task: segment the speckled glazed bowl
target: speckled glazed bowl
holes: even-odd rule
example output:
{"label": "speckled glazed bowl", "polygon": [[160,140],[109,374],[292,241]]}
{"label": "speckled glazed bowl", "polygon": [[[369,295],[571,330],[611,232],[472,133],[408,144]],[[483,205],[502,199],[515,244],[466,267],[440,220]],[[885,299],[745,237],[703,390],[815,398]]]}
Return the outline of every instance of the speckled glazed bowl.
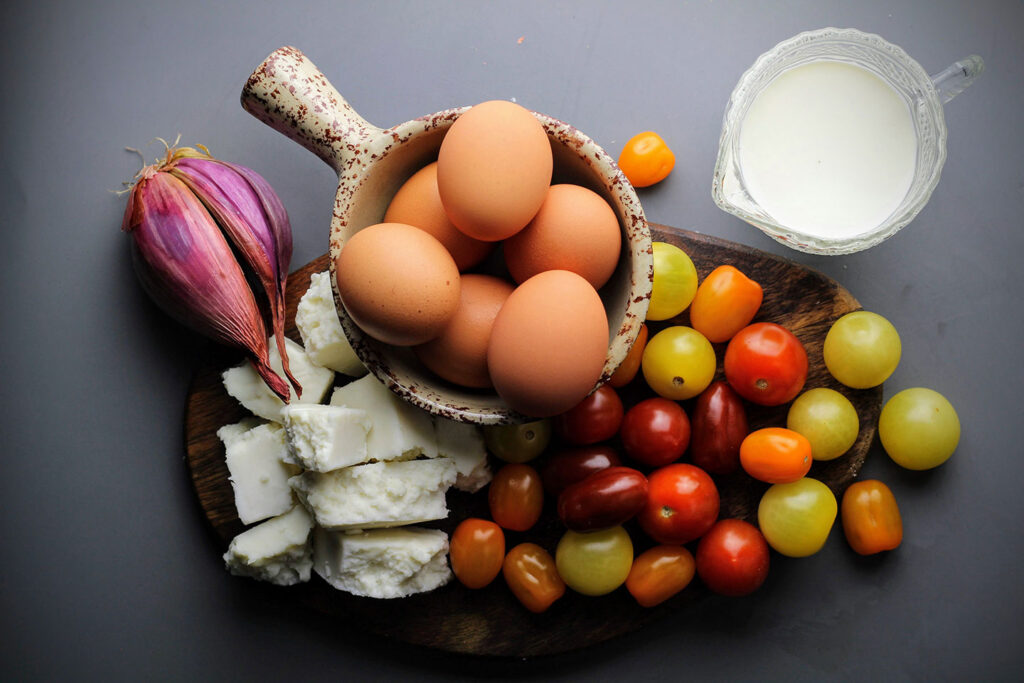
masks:
{"label": "speckled glazed bowl", "polygon": [[[371,125],[357,114],[308,58],[294,47],[282,47],[270,55],[251,75],[242,91],[242,107],[268,125],[306,147],[337,171],[339,179],[330,231],[331,277],[343,329],[359,358],[388,387],[407,400],[435,414],[462,421],[486,424],[517,422],[527,419],[511,410],[495,393],[458,387],[432,375],[409,350],[383,344],[365,335],[346,314],[334,283],[334,262],[348,238],[361,229],[380,222],[394,194],[415,171],[435,160],[447,129],[468,107],[445,110],[385,129]],[[553,182],[581,184],[603,196],[616,211],[625,244],[614,276],[600,291],[609,319],[610,340],[600,385],[607,380],[625,357],[636,338],[647,311],[653,274],[650,232],[636,194],[611,157],[592,140],[568,124],[541,114],[535,114],[548,134],[554,158]]]}

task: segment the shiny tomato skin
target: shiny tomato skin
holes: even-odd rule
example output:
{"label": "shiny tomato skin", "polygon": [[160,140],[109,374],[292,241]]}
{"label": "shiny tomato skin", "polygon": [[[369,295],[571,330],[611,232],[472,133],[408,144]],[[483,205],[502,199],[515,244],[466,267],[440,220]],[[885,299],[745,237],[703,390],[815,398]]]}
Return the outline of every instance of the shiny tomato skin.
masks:
{"label": "shiny tomato skin", "polygon": [[652,607],[679,593],[689,585],[695,574],[695,561],[693,555],[687,548],[677,545],[660,545],[649,549],[635,558],[625,584],[628,591],[642,607]]}
{"label": "shiny tomato skin", "polygon": [[618,165],[634,187],[645,187],[658,183],[669,175],[675,164],[675,155],[662,137],[653,131],[646,131],[633,136],[624,146],[618,159]]}
{"label": "shiny tomato skin", "polygon": [[547,494],[556,497],[567,487],[586,478],[596,472],[623,464],[615,448],[605,444],[598,444],[559,451],[546,462],[540,472],[544,489]]}
{"label": "shiny tomato skin", "polygon": [[806,380],[808,364],[806,351],[798,338],[785,328],[774,323],[755,323],[740,330],[729,342],[724,356],[724,369],[727,381],[740,396],[758,405],[775,406],[789,402],[799,394]]}
{"label": "shiny tomato skin", "polygon": [[554,558],[543,548],[536,544],[527,542],[519,544],[509,551],[504,560],[502,567],[502,572],[508,586],[519,601],[530,611],[536,613],[544,612],[565,593],[566,585],[558,573]]}
{"label": "shiny tomato skin", "polygon": [[728,341],[739,331],[750,323],[760,308],[763,298],[763,289],[759,284],[731,265],[723,265],[713,269],[699,286],[690,307],[690,316],[691,326],[703,334],[710,342],[717,343]]}
{"label": "shiny tomato skin", "polygon": [[746,410],[739,396],[726,382],[719,381],[714,383],[698,396],[694,405],[691,422],[690,458],[695,465],[713,474],[725,475],[738,471],[740,464],[740,445],[749,432]]}
{"label": "shiny tomato skin", "polygon": [[642,324],[637,338],[626,357],[608,380],[608,384],[615,388],[620,388],[630,383],[639,371],[644,348],[648,339],[649,331],[646,324]]}
{"label": "shiny tomato skin", "polygon": [[458,580],[467,588],[478,589],[487,586],[500,573],[505,555],[505,540],[503,531],[497,524],[491,521],[477,518],[467,518],[457,526],[451,537],[450,546],[450,557],[452,570]]}
{"label": "shiny tomato skin", "polygon": [[809,471],[813,461],[811,443],[802,434],[786,428],[768,427],[751,432],[742,442],[740,450],[741,467],[753,478],[771,484],[794,482],[804,477]]}
{"label": "shiny tomato skin", "polygon": [[584,479],[565,488],[558,497],[557,508],[558,516],[568,529],[579,532],[586,532],[619,525],[634,517],[645,505],[648,492],[647,478],[639,471],[626,467],[611,467],[591,474]]}
{"label": "shiny tomato skin", "polygon": [[690,441],[691,432],[690,421],[682,407],[674,401],[660,397],[654,397],[642,401],[631,407],[623,418],[620,434],[622,444],[627,456],[648,466],[657,467],[676,461],[685,453]]}
{"label": "shiny tomato skin", "polygon": [[574,445],[587,445],[610,439],[617,433],[623,418],[624,408],[621,400],[614,388],[606,384],[600,387],[575,406],[555,419],[555,427],[558,434],[566,441]]}
{"label": "shiny tomato skin", "polygon": [[641,528],[654,540],[662,544],[679,545],[695,540],[711,528],[719,515],[720,501],[718,490],[710,476],[700,468],[686,463],[678,463],[668,465],[652,472],[648,477],[649,489],[647,503],[637,516]]}
{"label": "shiny tomato skin", "polygon": [[739,519],[724,519],[717,522],[700,540],[696,554],[696,569],[703,582],[715,593],[728,596],[742,596],[751,594],[763,584],[769,571],[770,557],[769,547],[763,535],[755,526]]}
{"label": "shiny tomato skin", "polygon": [[489,486],[488,499],[492,519],[502,528],[517,531],[526,531],[538,521],[543,507],[543,486],[538,472],[529,465],[518,463],[509,463],[498,470]]}
{"label": "shiny tomato skin", "polygon": [[903,536],[902,518],[895,498],[891,490],[883,482],[876,480],[863,480],[851,484],[844,493],[841,504],[841,519],[844,533],[851,548],[860,555],[869,555],[895,549],[901,544]]}

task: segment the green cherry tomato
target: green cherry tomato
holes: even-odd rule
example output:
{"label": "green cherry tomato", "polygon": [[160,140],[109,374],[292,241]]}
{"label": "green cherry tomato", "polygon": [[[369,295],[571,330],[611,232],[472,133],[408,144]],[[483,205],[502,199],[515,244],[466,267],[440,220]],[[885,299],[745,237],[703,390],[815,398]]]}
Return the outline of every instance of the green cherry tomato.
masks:
{"label": "green cherry tomato", "polygon": [[828,537],[838,512],[838,504],[830,488],[818,480],[805,477],[794,482],[773,485],[763,495],[758,508],[758,524],[769,545],[779,553],[791,557],[805,557],[820,551]]}
{"label": "green cherry tomato", "polygon": [[559,575],[570,588],[585,595],[596,596],[610,593],[625,582],[633,563],[633,546],[628,534],[620,525],[584,534],[568,530],[558,543],[555,560]]}
{"label": "green cherry tomato", "polygon": [[685,400],[700,394],[711,382],[715,374],[717,361],[712,344],[699,332],[687,326],[672,326],[660,331],[649,340],[644,350],[641,363],[642,372],[649,386],[662,397],[673,400]]}
{"label": "green cherry tomato", "polygon": [[653,242],[653,264],[654,280],[646,319],[654,321],[666,320],[680,314],[688,307],[695,296],[698,284],[698,275],[690,257],[678,247],[664,242]]}
{"label": "green cherry tomato", "polygon": [[879,436],[884,449],[895,462],[905,468],[913,470],[931,469],[944,463],[955,452],[960,436],[960,424],[956,411],[946,398],[937,392],[926,388],[911,388],[898,393],[888,400],[882,410],[878,425]]}
{"label": "green cherry tomato", "polygon": [[550,419],[544,419],[521,424],[489,425],[483,427],[484,438],[488,451],[501,460],[511,463],[522,463],[527,462],[539,456],[546,448],[550,441],[552,430]]}
{"label": "green cherry tomato", "polygon": [[888,320],[880,315],[866,311],[856,311],[843,316],[833,324],[826,336],[823,349],[824,362],[829,371],[840,383],[855,389],[865,389],[881,385],[895,370],[901,357],[901,344],[898,332]]}
{"label": "green cherry tomato", "polygon": [[813,460],[832,460],[844,454],[856,441],[859,431],[859,419],[856,410],[851,402],[839,392],[828,388],[816,388],[804,392],[791,404],[787,417],[787,428],[801,434],[811,442]]}

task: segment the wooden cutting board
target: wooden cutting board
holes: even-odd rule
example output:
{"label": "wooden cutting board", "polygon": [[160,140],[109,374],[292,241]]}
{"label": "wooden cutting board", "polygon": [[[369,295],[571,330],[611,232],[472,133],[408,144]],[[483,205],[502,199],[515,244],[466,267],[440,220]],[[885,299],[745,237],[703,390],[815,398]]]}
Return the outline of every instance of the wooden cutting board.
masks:
{"label": "wooden cutting board", "polygon": [[[396,600],[376,600],[357,597],[332,589],[315,575],[308,584],[280,589],[313,608],[338,617],[339,630],[350,628],[441,650],[481,655],[522,657],[556,653],[591,645],[636,629],[680,609],[706,593],[697,578],[684,592],[654,608],[640,608],[624,588],[599,598],[584,597],[570,590],[543,615],[531,614],[516,601],[500,576],[488,587],[472,592],[455,581],[433,592]],[[790,329],[805,345],[810,364],[806,388],[827,386],[840,391],[852,401],[862,421],[858,440],[848,453],[833,461],[815,463],[809,475],[826,482],[839,497],[859,470],[874,436],[881,407],[882,389],[852,390],[838,384],[828,373],[822,361],[823,339],[831,324],[843,314],[861,308],[855,298],[837,282],[803,265],[741,245],[698,233],[652,224],[653,239],[677,245],[690,255],[702,280],[717,265],[732,264],[763,285],[766,295],[755,321],[773,321]],[[230,539],[245,528],[237,519],[222,445],[216,434],[217,429],[248,414],[223,388],[219,373],[240,361],[240,356],[217,350],[197,369],[188,394],[185,417],[187,460],[200,505],[224,544],[210,552],[224,552]],[[767,486],[741,473],[717,478],[722,500],[722,517],[740,517],[756,523],[756,505]],[[553,501],[547,501],[541,522],[527,533],[506,532],[506,548],[525,541],[537,542],[552,552],[564,530],[553,511]],[[488,517],[486,489],[475,496],[452,490],[448,495],[450,518],[432,525],[451,533],[458,522],[469,516]],[[290,275],[287,290],[287,334],[300,342],[294,323],[295,308],[312,275],[328,268],[326,254]],[[747,404],[750,427],[784,426],[787,406],[767,408]],[[651,394],[640,376],[621,392],[627,404]],[[651,544],[633,522],[626,524],[638,554]],[[669,324],[689,324],[686,312],[677,319],[649,325],[652,334]],[[724,345],[716,345],[720,377]],[[682,404],[690,411],[692,401]]]}

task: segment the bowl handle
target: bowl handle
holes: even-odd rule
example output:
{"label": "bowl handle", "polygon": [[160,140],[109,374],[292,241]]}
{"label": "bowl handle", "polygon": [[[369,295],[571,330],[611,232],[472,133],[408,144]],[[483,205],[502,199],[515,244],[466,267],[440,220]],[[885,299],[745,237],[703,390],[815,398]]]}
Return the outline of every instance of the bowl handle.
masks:
{"label": "bowl handle", "polygon": [[312,62],[297,48],[286,46],[274,51],[255,69],[242,90],[241,103],[246,111],[315,154],[341,174],[358,150],[380,134],[381,130],[365,121],[346,101]]}

